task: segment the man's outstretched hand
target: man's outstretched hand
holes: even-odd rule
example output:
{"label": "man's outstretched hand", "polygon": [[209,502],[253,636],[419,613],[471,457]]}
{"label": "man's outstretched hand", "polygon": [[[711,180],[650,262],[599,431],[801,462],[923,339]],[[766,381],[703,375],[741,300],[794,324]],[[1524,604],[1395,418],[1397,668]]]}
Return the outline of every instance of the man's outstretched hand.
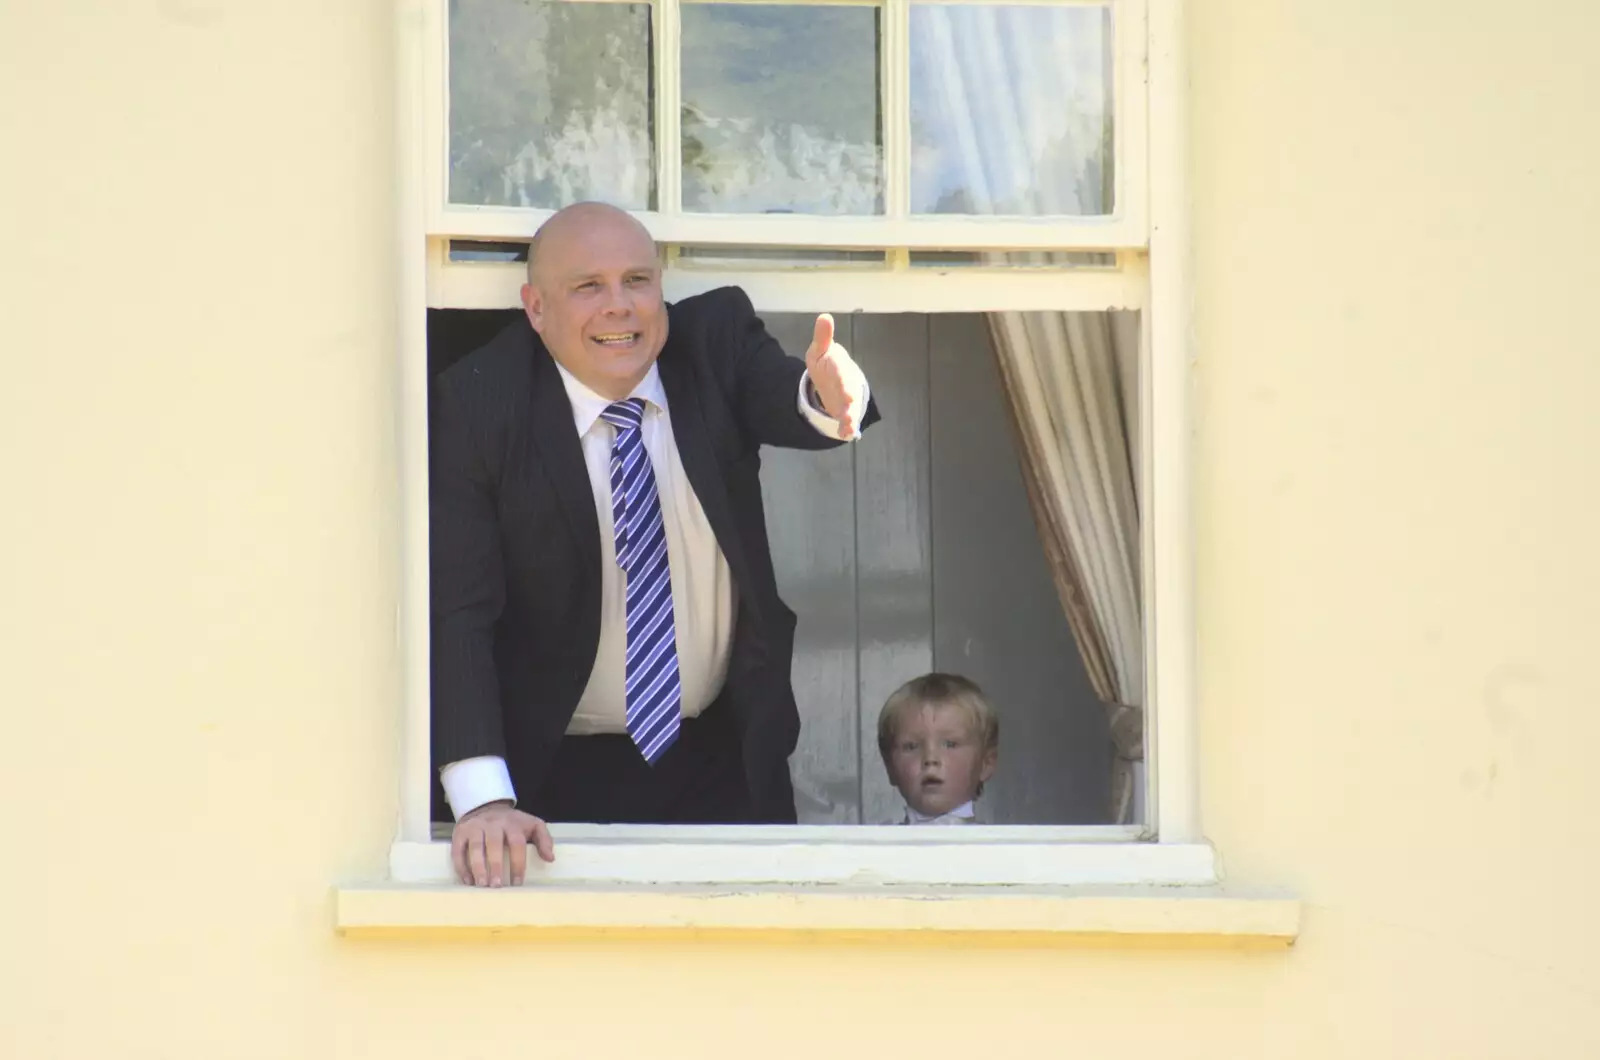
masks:
{"label": "man's outstretched hand", "polygon": [[553,840],[544,821],[529,814],[516,810],[509,802],[495,802],[478,807],[457,821],[452,834],[452,858],[456,875],[463,883],[476,886],[499,887],[507,884],[520,885],[525,877],[529,844],[533,846],[540,858],[546,862],[554,862]]}
{"label": "man's outstretched hand", "polygon": [[834,321],[830,314],[822,314],[817,317],[812,341],[806,352],[805,361],[809,377],[826,414],[839,423],[841,436],[847,440],[857,434],[866,409],[866,383],[865,376],[844,347],[834,342]]}

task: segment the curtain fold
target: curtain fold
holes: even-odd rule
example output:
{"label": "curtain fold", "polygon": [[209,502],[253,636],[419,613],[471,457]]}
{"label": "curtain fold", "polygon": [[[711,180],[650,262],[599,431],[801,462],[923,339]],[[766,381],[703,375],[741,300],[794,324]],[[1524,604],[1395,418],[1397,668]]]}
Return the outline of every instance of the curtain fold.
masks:
{"label": "curtain fold", "polygon": [[1140,581],[1139,520],[1130,425],[1135,412],[1119,373],[1118,334],[1128,334],[1124,313],[988,313],[993,348],[1017,443],[1020,465],[1043,549],[1093,691],[1106,706],[1114,751],[1109,816],[1115,823],[1134,821],[1140,776],[1135,764],[1143,760],[1144,649]]}

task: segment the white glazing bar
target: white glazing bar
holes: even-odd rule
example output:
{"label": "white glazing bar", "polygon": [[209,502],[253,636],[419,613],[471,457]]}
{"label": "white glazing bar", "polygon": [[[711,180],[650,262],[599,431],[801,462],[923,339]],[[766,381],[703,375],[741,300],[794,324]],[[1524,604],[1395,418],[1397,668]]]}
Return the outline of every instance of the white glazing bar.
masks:
{"label": "white glazing bar", "polygon": [[880,66],[882,110],[885,213],[888,218],[903,219],[909,214],[910,175],[909,0],[888,0],[880,13]]}
{"label": "white glazing bar", "polygon": [[1150,355],[1150,514],[1152,547],[1150,637],[1154,660],[1150,689],[1151,775],[1160,774],[1155,789],[1156,818],[1161,843],[1193,841],[1199,836],[1197,775],[1194,576],[1190,404],[1192,344],[1190,313],[1189,198],[1185,121],[1184,0],[1151,0],[1149,9],[1151,286]]}
{"label": "white glazing bar", "polygon": [[436,85],[425,75],[426,54],[437,46],[440,34],[437,17],[444,5],[428,0],[400,0],[396,9],[395,48],[396,74],[396,271],[399,481],[397,485],[401,519],[397,637],[401,664],[402,726],[399,734],[401,791],[399,833],[403,841],[425,841],[429,836],[429,702],[429,643],[426,317],[428,178],[429,167],[423,99]]}
{"label": "white glazing bar", "polygon": [[678,0],[654,0],[652,6],[655,77],[655,153],[657,161],[657,215],[672,218],[681,213],[682,156],[681,151],[681,23]]}

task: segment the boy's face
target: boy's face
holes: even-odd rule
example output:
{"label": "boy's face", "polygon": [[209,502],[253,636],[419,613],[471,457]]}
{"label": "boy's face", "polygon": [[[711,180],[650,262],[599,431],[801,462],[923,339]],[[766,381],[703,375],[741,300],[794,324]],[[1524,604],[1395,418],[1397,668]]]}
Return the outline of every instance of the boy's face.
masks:
{"label": "boy's face", "polygon": [[903,719],[889,749],[889,771],[891,781],[914,810],[928,817],[943,814],[973,799],[980,784],[993,776],[998,752],[982,748],[980,733],[973,731],[965,712],[956,706],[929,704]]}

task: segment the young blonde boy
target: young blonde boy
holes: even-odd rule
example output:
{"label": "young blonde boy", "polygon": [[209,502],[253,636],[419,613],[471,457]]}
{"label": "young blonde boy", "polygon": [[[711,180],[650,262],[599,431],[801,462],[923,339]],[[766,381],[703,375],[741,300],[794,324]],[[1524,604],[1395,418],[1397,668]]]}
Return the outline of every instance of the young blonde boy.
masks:
{"label": "young blonde boy", "polygon": [[904,824],[967,824],[976,816],[974,803],[997,767],[999,724],[996,714],[975,682],[957,675],[934,672],[912,679],[893,693],[882,708],[878,725],[878,744],[890,780],[906,801]]}

